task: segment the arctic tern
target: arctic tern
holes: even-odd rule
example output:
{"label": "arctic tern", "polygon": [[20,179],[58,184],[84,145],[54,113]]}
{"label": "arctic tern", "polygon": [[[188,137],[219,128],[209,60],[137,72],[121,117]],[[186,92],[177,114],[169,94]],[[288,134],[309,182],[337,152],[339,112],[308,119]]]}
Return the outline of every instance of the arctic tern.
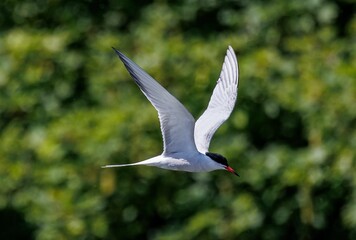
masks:
{"label": "arctic tern", "polygon": [[219,154],[209,152],[208,150],[211,139],[213,135],[218,128],[230,115],[234,107],[237,98],[238,82],[238,63],[233,49],[230,45],[227,50],[221,72],[207,108],[200,118],[196,121],[185,107],[173,96],[147,73],[131,60],[119,51],[113,48],[140,89],[158,112],[159,120],[163,138],[163,154],[138,162],[129,164],[107,165],[102,168],[106,168],[132,166],[144,165],[157,167],[170,170],[192,172],[207,172],[215,170],[226,170],[238,176],[234,169],[229,166],[226,158]]}

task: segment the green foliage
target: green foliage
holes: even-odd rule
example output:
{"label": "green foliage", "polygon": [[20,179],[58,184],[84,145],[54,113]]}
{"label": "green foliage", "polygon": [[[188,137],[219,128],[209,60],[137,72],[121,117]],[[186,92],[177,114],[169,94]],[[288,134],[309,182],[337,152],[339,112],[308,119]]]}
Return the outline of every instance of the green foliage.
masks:
{"label": "green foliage", "polygon": [[[22,1],[8,0],[0,3],[0,227],[0,239],[95,239],[286,239],[356,239],[356,110],[356,55],[355,34],[356,30],[355,5],[352,1],[281,1],[195,1]],[[104,164],[134,162],[160,154],[162,143],[156,112],[131,79],[111,48],[116,47],[128,55],[171,92],[197,117],[206,107],[220,71],[227,45],[233,45],[239,59],[240,79],[238,103],[231,117],[216,133],[211,148],[227,157],[240,174],[241,178],[222,172],[191,174],[144,167],[121,169],[100,169]]]}

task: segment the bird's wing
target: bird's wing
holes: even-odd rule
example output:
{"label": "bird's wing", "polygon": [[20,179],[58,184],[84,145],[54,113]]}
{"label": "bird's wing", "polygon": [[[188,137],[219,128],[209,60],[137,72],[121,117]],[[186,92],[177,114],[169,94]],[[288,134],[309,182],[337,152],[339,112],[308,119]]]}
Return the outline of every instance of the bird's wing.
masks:
{"label": "bird's wing", "polygon": [[166,155],[189,151],[197,151],[194,139],[194,130],[195,120],[185,107],[180,102],[158,83],[148,74],[136,64],[119,51],[114,49],[121,60],[143,93],[156,109],[158,112],[164,144],[164,149],[163,154]]}
{"label": "bird's wing", "polygon": [[238,82],[238,65],[236,57],[234,51],[231,46],[229,46],[225,58],[220,75],[215,88],[211,97],[208,107],[202,115],[197,121],[195,125],[194,133],[196,146],[198,150],[203,153],[208,152],[209,145],[212,137],[215,132],[218,128],[230,115],[234,107],[237,98]]}

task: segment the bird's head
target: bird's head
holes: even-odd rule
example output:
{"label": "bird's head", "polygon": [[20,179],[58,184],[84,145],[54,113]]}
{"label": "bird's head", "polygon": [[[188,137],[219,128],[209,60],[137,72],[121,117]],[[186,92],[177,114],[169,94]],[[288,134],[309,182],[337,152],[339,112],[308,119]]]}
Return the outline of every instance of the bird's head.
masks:
{"label": "bird's head", "polygon": [[219,164],[226,170],[236,175],[236,176],[240,176],[239,175],[234,169],[229,166],[226,158],[221,155],[220,154],[207,152],[206,155],[211,159]]}

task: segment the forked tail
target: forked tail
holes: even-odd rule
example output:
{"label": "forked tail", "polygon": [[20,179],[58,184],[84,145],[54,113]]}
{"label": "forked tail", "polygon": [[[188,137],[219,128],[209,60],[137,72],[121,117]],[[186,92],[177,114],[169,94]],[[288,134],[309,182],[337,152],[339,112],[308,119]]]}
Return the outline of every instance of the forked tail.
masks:
{"label": "forked tail", "polygon": [[136,166],[140,165],[153,166],[158,166],[161,160],[161,158],[162,157],[158,156],[146,160],[134,163],[126,164],[108,165],[102,166],[102,168],[110,168],[119,167]]}
{"label": "forked tail", "polygon": [[142,165],[142,163],[138,162],[138,163],[125,164],[111,165],[107,165],[101,167],[103,168],[107,168],[122,167],[133,166]]}

